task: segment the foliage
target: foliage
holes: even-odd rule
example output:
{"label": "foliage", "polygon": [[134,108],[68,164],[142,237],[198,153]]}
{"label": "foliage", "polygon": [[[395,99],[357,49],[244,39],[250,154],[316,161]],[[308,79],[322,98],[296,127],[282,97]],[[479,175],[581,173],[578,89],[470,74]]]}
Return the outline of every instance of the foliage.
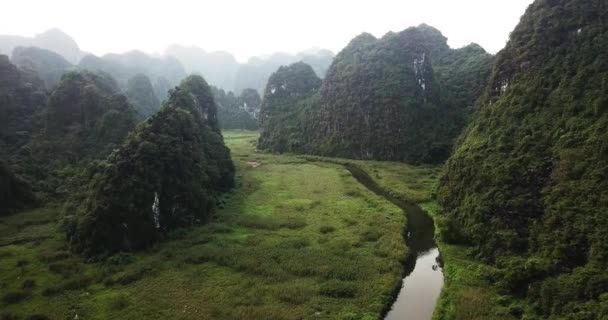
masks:
{"label": "foliage", "polygon": [[[319,314],[319,318],[338,319],[375,319],[381,316],[382,310],[393,301],[392,294],[400,285],[403,269],[401,262],[407,253],[402,234],[406,218],[399,209],[359,184],[342,166],[304,160],[288,155],[256,154],[255,147],[257,132],[238,131],[225,133],[225,139],[231,150],[237,166],[238,188],[222,196],[226,207],[217,211],[212,222],[179,229],[167,234],[165,240],[144,251],[118,255],[102,261],[91,261],[67,251],[64,238],[57,230],[55,222],[61,215],[61,209],[49,206],[0,218],[0,243],[12,242],[12,245],[0,246],[0,283],[4,283],[3,294],[21,290],[23,279],[34,279],[38,285],[31,290],[31,297],[15,304],[1,306],[2,312],[23,319],[32,314],[44,314],[53,319],[73,318],[76,311],[80,319],[140,319],[168,319],[177,316],[184,319],[301,319]],[[376,255],[377,243],[360,243],[358,237],[372,226],[383,232],[378,242],[388,249],[386,255]],[[272,229],[241,226],[241,216],[259,217],[269,225],[287,225],[296,218],[299,226]],[[322,234],[318,231],[327,224],[336,227],[332,234]],[[350,189],[359,192],[361,197],[352,198],[345,195]],[[19,260],[28,260],[28,264],[19,269],[15,267]],[[253,168],[246,162],[257,160],[263,165]],[[50,271],[50,265],[57,265],[61,273]],[[335,283],[341,287],[334,290],[326,283]]]}
{"label": "foliage", "polygon": [[65,157],[72,161],[80,159],[86,156],[94,158],[102,154],[108,154],[127,134],[135,125],[135,112],[125,96],[121,94],[116,82],[107,74],[80,71],[69,73],[63,76],[62,80],[49,97],[44,128],[47,144],[53,144],[54,157]]}
{"label": "foliage", "polygon": [[477,45],[452,51],[447,45],[447,39],[432,27],[422,25],[415,28],[409,28],[399,33],[389,33],[379,40],[365,33],[353,39],[349,45],[339,53],[330,68],[319,91],[295,97],[289,101],[273,102],[268,90],[273,85],[271,77],[266,90],[263,105],[283,104],[284,108],[266,108],[278,121],[266,123],[263,107],[261,118],[262,132],[259,148],[282,153],[286,151],[361,159],[372,159],[435,163],[445,160],[450,152],[453,141],[466,123],[471,108],[490,72],[492,57]]}
{"label": "foliage", "polygon": [[138,250],[155,242],[166,232],[182,226],[208,221],[213,213],[217,195],[233,186],[234,167],[217,127],[216,108],[209,87],[201,77],[191,76],[186,79],[171,94],[169,100],[162,110],[138,126],[118,149],[109,156],[106,162],[91,163],[89,170],[90,184],[84,200],[73,217],[68,217],[65,228],[71,245],[77,251],[87,255],[104,255],[122,251]]}
{"label": "foliage", "polygon": [[238,98],[233,92],[226,92],[222,89],[212,87],[214,98],[218,106],[218,118],[221,129],[235,129],[254,130],[258,129],[258,120],[257,120],[260,110],[261,99],[258,93],[253,89],[245,89]]}
{"label": "foliage", "polygon": [[147,76],[143,74],[137,74],[127,82],[127,88],[125,93],[137,111],[139,118],[144,119],[150,116],[159,110],[160,107],[160,103],[154,92],[152,84]]}
{"label": "foliage", "polygon": [[5,163],[0,162],[0,215],[15,212],[36,204],[36,198],[31,189],[30,185],[22,179],[14,175],[8,168]]}
{"label": "foliage", "polygon": [[13,152],[29,142],[31,136],[36,129],[36,119],[35,115],[41,110],[46,103],[46,99],[44,91],[44,84],[34,75],[32,75],[12,64],[9,60],[7,56],[0,55],[0,149],[2,153]]}
{"label": "foliage", "polygon": [[274,73],[270,77],[266,87],[260,110],[260,125],[262,129],[258,143],[258,148],[271,150],[279,153],[302,150],[306,138],[304,129],[306,112],[316,100],[314,100],[322,81],[315,74],[310,66],[302,62],[299,62],[285,67],[281,67]]}
{"label": "foliage", "polygon": [[21,68],[34,71],[44,82],[48,90],[52,90],[64,74],[74,69],[73,65],[60,55],[52,51],[35,47],[18,47],[13,50],[11,59],[13,63]]}
{"label": "foliage", "polygon": [[109,54],[99,57],[90,54],[83,57],[78,65],[79,68],[92,71],[103,72],[110,74],[118,83],[122,87],[127,87],[128,81],[139,74],[144,74],[149,78],[154,88],[154,93],[159,100],[164,101],[167,97],[168,91],[179,83],[187,75],[182,65],[173,57],[152,57],[140,51],[131,51],[123,54]]}
{"label": "foliage", "polygon": [[608,264],[608,248],[604,237],[608,226],[608,185],[604,177],[608,174],[608,115],[607,111],[608,55],[608,28],[604,20],[608,9],[602,1],[561,1],[537,0],[530,7],[514,31],[505,49],[499,53],[491,79],[480,108],[459,142],[456,151],[446,165],[440,182],[439,197],[444,209],[444,217],[462,230],[461,241],[474,245],[478,258],[498,266],[504,279],[501,285],[505,293],[522,298],[538,307],[532,312],[547,318],[598,319],[606,316],[605,302],[601,298],[608,290],[605,274]]}

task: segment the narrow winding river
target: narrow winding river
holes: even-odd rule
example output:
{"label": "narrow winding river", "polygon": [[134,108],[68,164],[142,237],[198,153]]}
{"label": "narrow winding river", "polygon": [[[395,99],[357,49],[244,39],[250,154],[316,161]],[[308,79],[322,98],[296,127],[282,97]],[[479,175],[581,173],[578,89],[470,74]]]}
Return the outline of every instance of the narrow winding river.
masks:
{"label": "narrow winding river", "polygon": [[406,233],[406,242],[411,251],[411,255],[406,262],[402,286],[390,310],[385,317],[386,320],[428,320],[432,318],[433,311],[443,285],[443,275],[439,260],[439,253],[434,238],[434,224],[432,218],[417,205],[403,201],[391,195],[374,181],[364,170],[352,165],[344,165],[359,182],[375,193],[385,198],[401,208],[406,214],[408,227]]}

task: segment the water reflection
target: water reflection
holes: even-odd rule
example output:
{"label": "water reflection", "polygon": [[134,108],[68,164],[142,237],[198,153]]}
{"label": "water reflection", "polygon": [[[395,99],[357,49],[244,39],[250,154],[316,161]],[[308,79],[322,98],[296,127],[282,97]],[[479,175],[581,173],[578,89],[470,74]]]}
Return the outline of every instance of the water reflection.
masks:
{"label": "water reflection", "polygon": [[443,285],[443,275],[441,265],[441,259],[434,238],[434,223],[432,218],[417,205],[406,202],[393,196],[382,188],[364,171],[354,165],[346,165],[346,167],[358,181],[375,193],[384,197],[404,210],[407,216],[408,228],[405,234],[407,244],[412,253],[405,265],[405,275],[401,289],[391,309],[385,318],[387,320],[430,320]]}

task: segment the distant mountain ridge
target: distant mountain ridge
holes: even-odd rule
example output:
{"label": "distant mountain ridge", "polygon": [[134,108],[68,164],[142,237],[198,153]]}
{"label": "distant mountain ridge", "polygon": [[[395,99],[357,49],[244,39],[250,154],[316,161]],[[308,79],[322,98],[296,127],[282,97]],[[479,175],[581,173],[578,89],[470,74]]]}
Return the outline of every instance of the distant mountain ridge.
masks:
{"label": "distant mountain ridge", "polygon": [[[319,77],[323,78],[335,55],[331,50],[316,48],[310,48],[294,55],[282,52],[278,52],[265,56],[258,56],[250,58],[247,63],[239,63],[233,55],[226,51],[213,51],[209,52],[197,46],[186,46],[174,44],[167,47],[162,57],[158,57],[136,50],[128,51],[124,53],[111,53],[99,57],[81,50],[76,41],[70,36],[57,28],[53,28],[33,37],[28,37],[9,35],[0,35],[0,54],[4,54],[10,57],[15,49],[19,47],[35,47],[51,51],[58,54],[71,64],[91,69],[104,71],[114,76],[119,82],[126,83],[127,79],[140,73],[146,74],[154,84],[157,71],[150,73],[144,72],[136,62],[134,58],[139,57],[141,61],[151,59],[163,59],[167,60],[166,66],[172,64],[174,74],[169,76],[163,75],[165,79],[160,79],[158,84],[155,84],[155,92],[160,99],[166,98],[166,91],[176,85],[188,74],[200,74],[212,85],[222,89],[240,94],[244,89],[253,88],[262,93],[270,75],[280,67],[301,61],[310,65]],[[134,72],[127,71],[128,76],[118,74],[126,67]],[[169,61],[174,57],[176,61]],[[58,81],[50,81],[54,84]]]}
{"label": "distant mountain ridge", "polygon": [[59,54],[72,64],[77,64],[79,61],[86,53],[81,50],[74,39],[59,29],[54,28],[46,31],[33,37],[29,37],[6,35],[0,35],[0,54],[4,54],[10,57],[13,53],[13,50],[18,47],[36,47],[52,51]]}
{"label": "distant mountain ridge", "polygon": [[253,88],[262,93],[271,74],[282,66],[286,66],[301,61],[309,64],[320,78],[324,77],[335,55],[330,50],[317,48],[310,48],[294,55],[289,53],[279,52],[264,56],[258,56],[250,58],[247,63],[240,64],[233,55],[225,51],[218,51],[208,52],[199,47],[193,46],[170,45],[165,52],[165,56],[174,56],[181,62],[189,73],[197,73],[202,75],[213,85],[228,91],[232,91],[236,94],[240,94],[244,89]]}

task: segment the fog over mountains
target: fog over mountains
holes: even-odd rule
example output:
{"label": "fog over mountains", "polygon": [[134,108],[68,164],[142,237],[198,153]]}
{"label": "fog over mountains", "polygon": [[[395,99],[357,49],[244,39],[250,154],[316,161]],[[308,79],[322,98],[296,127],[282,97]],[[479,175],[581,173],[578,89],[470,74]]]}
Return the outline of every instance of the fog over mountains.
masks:
{"label": "fog over mountains", "polygon": [[[55,84],[59,79],[63,71],[68,70],[65,62],[81,68],[107,72],[123,84],[138,73],[147,74],[155,86],[157,95],[162,99],[168,89],[175,85],[188,74],[192,73],[201,75],[213,86],[240,94],[245,88],[253,88],[262,92],[270,74],[281,66],[301,61],[311,65],[318,76],[323,77],[335,54],[327,49],[312,48],[294,55],[280,52],[252,58],[246,63],[239,63],[233,55],[226,51],[217,51],[209,52],[200,47],[175,44],[168,47],[162,56],[148,54],[135,50],[121,54],[113,53],[98,57],[83,51],[72,37],[58,29],[51,29],[33,37],[6,35],[0,35],[0,53],[21,60],[16,64],[34,69],[39,73],[44,74],[41,69],[24,60],[22,53],[33,54],[32,52],[40,54],[39,50],[24,50],[23,48],[35,47],[51,51],[67,60],[60,63],[61,67],[53,69],[52,74],[45,79],[47,86]],[[22,47],[16,55],[15,49]],[[59,60],[53,56],[52,61]]]}

